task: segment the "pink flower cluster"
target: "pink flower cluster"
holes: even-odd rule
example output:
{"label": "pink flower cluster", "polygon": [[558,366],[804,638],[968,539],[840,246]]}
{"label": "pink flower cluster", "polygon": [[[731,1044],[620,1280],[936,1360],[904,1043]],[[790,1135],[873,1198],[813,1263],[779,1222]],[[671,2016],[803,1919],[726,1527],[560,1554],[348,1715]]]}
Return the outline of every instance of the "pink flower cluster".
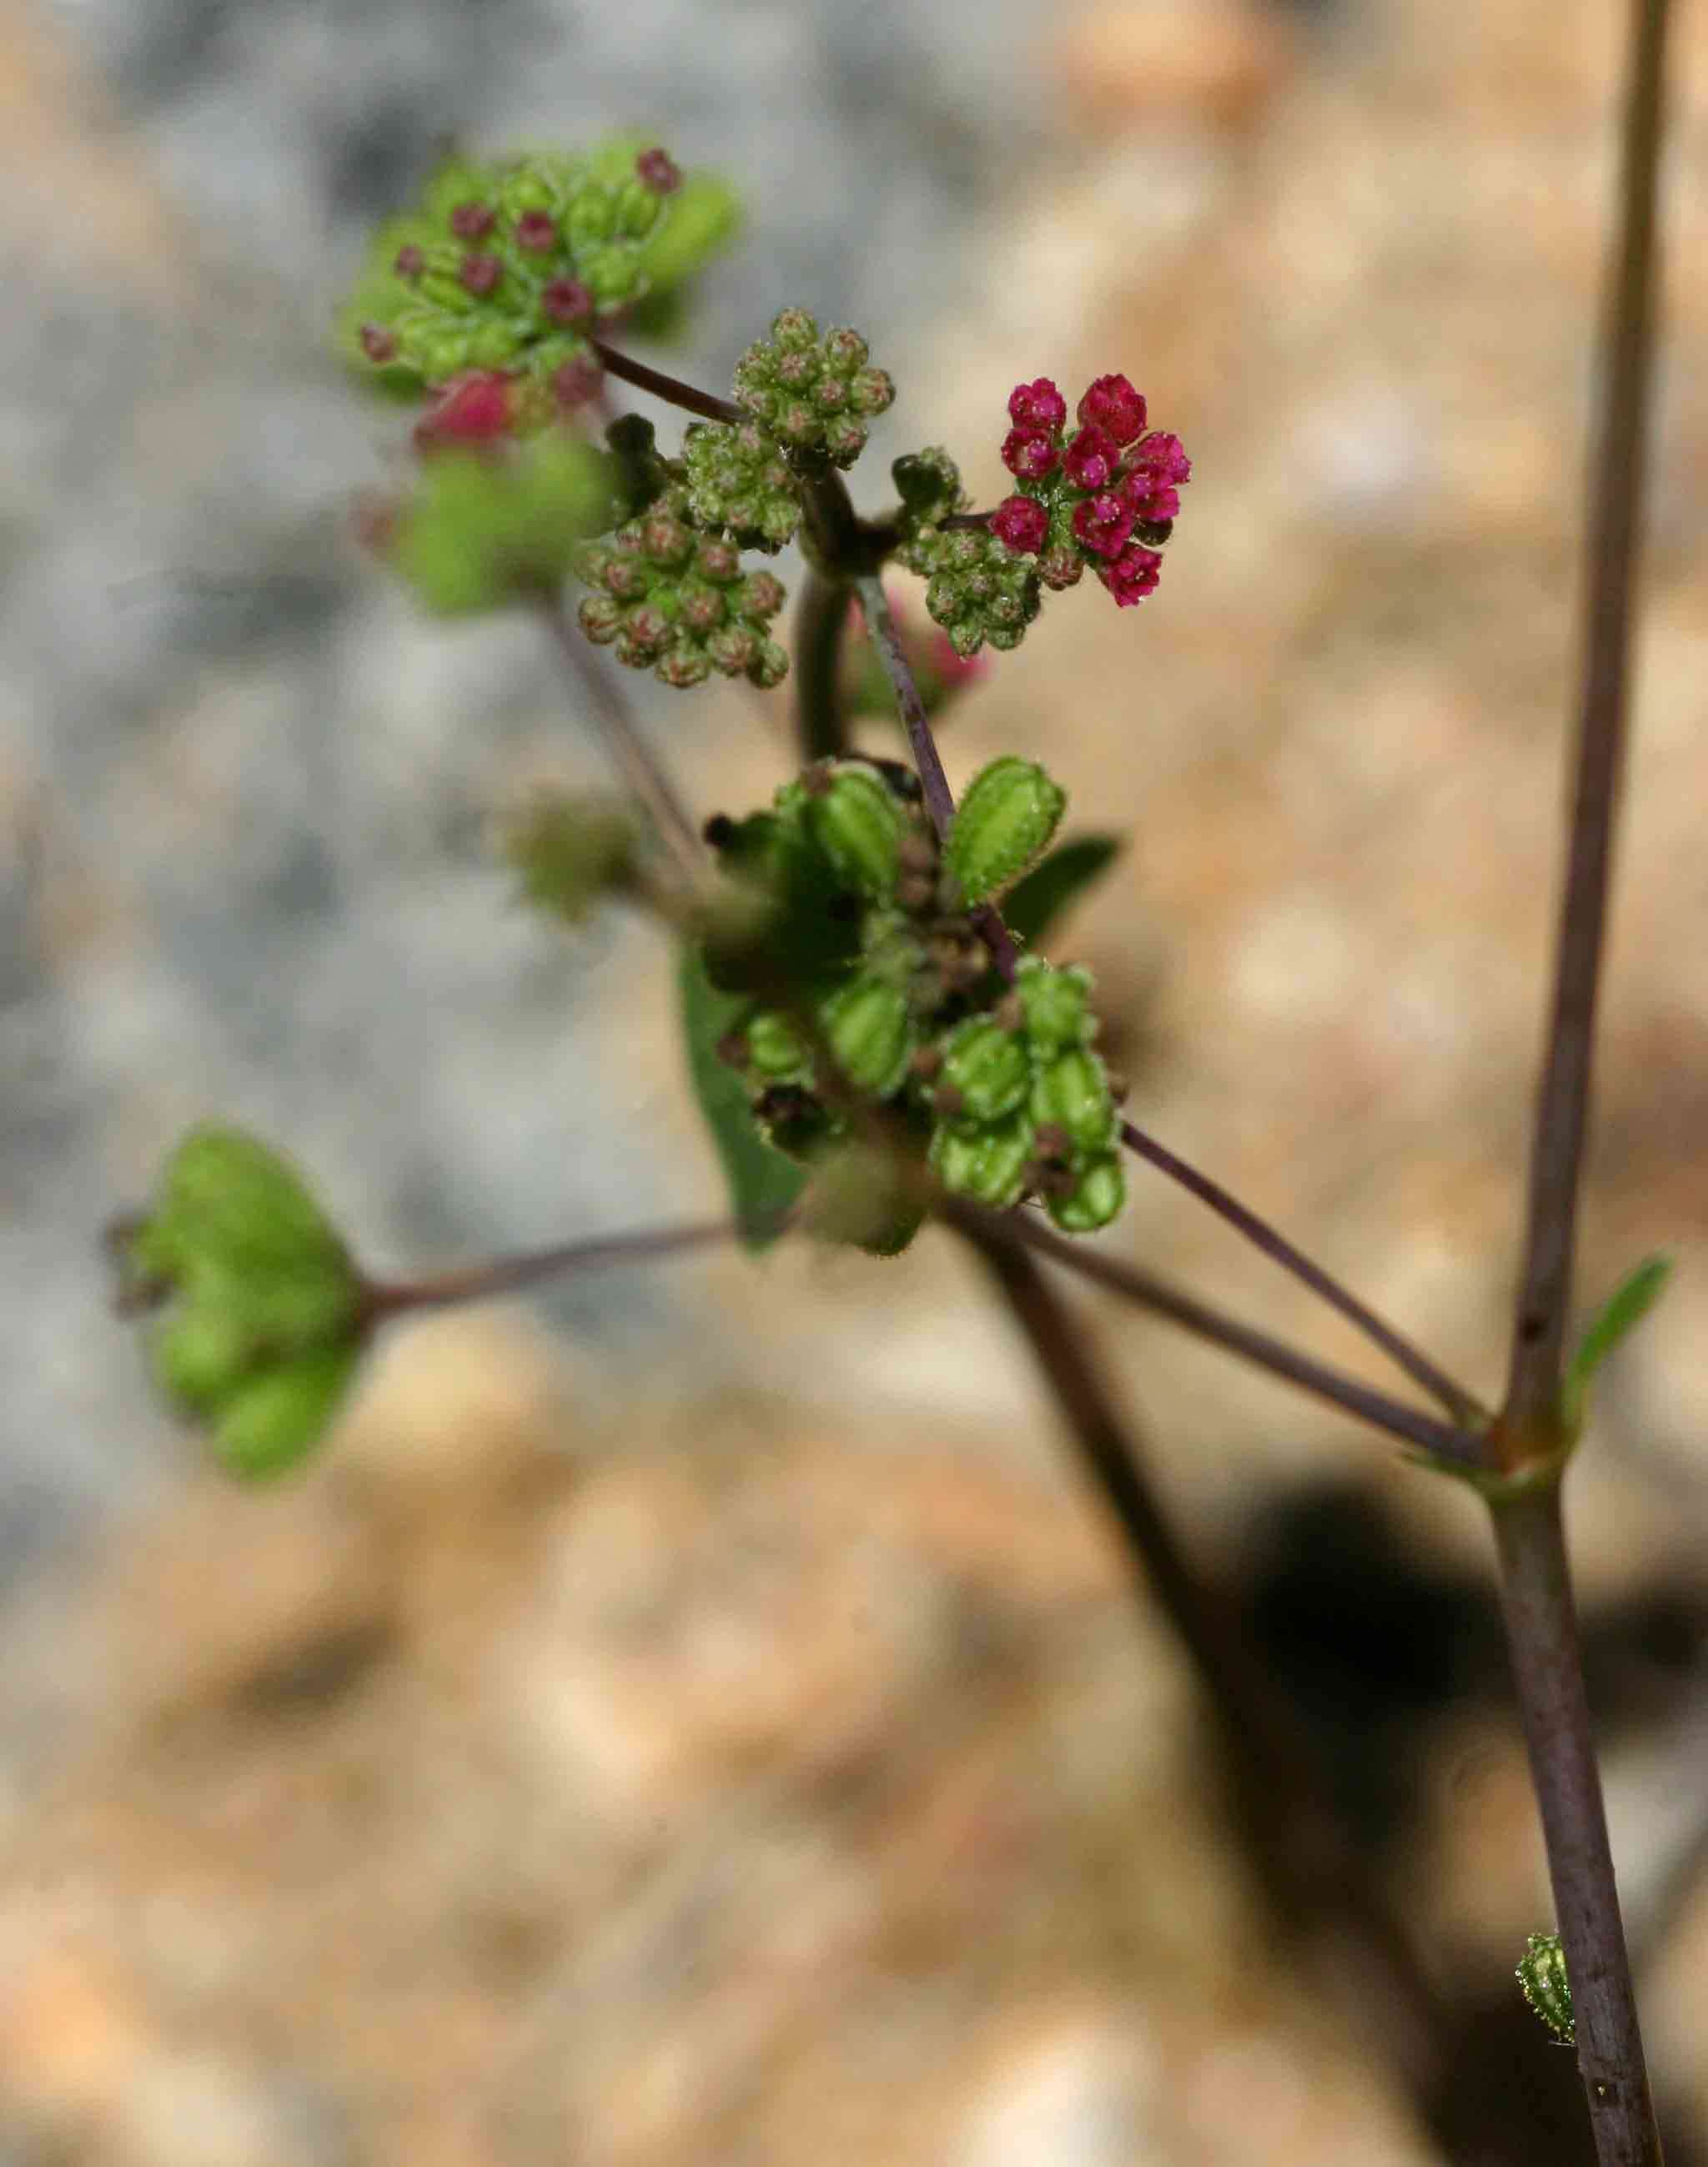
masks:
{"label": "pink flower cluster", "polygon": [[1100,376],[1087,389],[1076,405],[1077,430],[1066,437],[1067,405],[1054,382],[1043,377],[1016,386],[1007,404],[1013,426],[1002,446],[1002,460],[1021,486],[991,515],[991,529],[1013,554],[1059,554],[1065,547],[1091,564],[1120,607],[1131,606],[1155,589],[1161,560],[1156,548],[1180,510],[1179,487],[1189,479],[1192,466],[1177,435],[1146,430],[1147,403],[1124,375]]}

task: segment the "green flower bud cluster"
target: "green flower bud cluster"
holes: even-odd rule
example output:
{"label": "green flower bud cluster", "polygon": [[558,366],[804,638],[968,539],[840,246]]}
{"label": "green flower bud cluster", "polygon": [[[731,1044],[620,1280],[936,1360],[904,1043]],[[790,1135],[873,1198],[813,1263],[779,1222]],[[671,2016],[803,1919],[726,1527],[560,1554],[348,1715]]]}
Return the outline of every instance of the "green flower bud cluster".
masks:
{"label": "green flower bud cluster", "polygon": [[[544,153],[493,163],[453,158],[429,182],[418,210],[383,227],[341,319],[341,340],[352,362],[400,389],[442,386],[468,371],[508,372],[531,395],[517,402],[517,426],[537,426],[585,400],[600,379],[589,336],[662,285],[679,282],[721,242],[733,221],[734,204],[718,183],[685,182],[666,156],[632,139],[620,139],[580,155]],[[679,221],[691,246],[679,246],[670,230]]]}
{"label": "green flower bud cluster", "polygon": [[336,1412],[359,1357],[362,1333],[362,1282],[346,1249],[290,1165],[262,1142],[237,1130],[204,1125],[183,1138],[168,1163],[153,1211],[119,1233],[126,1306],[171,1304],[151,1330],[150,1360],[157,1383],[177,1408],[208,1427],[216,1454],[234,1471],[258,1477],[283,1470],[313,1448]]}
{"label": "green flower bud cluster", "polygon": [[674,484],[648,509],[603,540],[579,546],[571,561],[578,579],[595,591],[580,603],[579,622],[591,641],[613,646],[618,660],[627,666],[652,670],[660,681],[679,689],[705,682],[714,670],[769,689],[787,673],[787,653],[768,630],[786,597],[782,583],[768,571],[743,572],[739,546],[734,538],[697,531],[682,486]]}
{"label": "green flower bud cluster", "polygon": [[1097,1024],[1090,1005],[1090,974],[1029,957],[1021,962],[1013,990],[991,1012],[970,1017],[937,1041],[938,1066],[928,1094],[937,1120],[929,1150],[929,1163],[947,1189],[992,1208],[1004,1208],[1036,1194],[1058,1227],[1069,1232],[1091,1232],[1112,1221],[1125,1200],[1124,1174],[1117,1147],[1118,1120],[1107,1070],[1091,1045]]}
{"label": "green flower bud cluster", "polygon": [[801,514],[796,480],[779,444],[759,423],[751,421],[738,424],[690,423],[684,435],[683,457],[688,506],[694,522],[704,529],[731,532],[741,546],[775,552],[793,538]]}
{"label": "green flower bud cluster", "polygon": [[[847,1094],[887,1105],[904,1118],[946,1189],[999,1209],[1035,1195],[1064,1230],[1082,1232],[1108,1223],[1125,1200],[1114,1098],[1094,1040],[1088,974],[1026,958],[1011,989],[1003,990],[918,805],[917,781],[904,770],[902,790],[875,762],[827,761],[779,792],[773,809],[743,822],[716,821],[707,831],[729,872],[770,893],[777,915],[760,939],[768,964],[799,984],[799,1002],[786,1009],[761,998],[719,1049],[746,1081],[755,1118],[769,1142],[796,1158],[815,1159],[848,1135]],[[837,1073],[829,1089],[819,1066],[828,1055]],[[1020,778],[1031,803],[1039,798],[1031,772]]]}
{"label": "green flower bud cluster", "polygon": [[870,366],[867,342],[851,329],[833,329],[821,335],[815,320],[804,310],[784,310],[774,319],[769,338],[758,342],[740,358],[734,375],[735,400],[790,457],[802,463],[822,460],[838,468],[850,467],[865,446],[870,421],[893,404],[895,384],[886,372]]}
{"label": "green flower bud cluster", "polygon": [[996,535],[986,528],[944,528],[928,522],[899,554],[902,563],[928,580],[926,603],[929,615],[945,632],[956,653],[964,657],[976,654],[986,642],[1001,651],[1016,648],[1040,607],[1039,580],[1034,564],[1011,554]]}

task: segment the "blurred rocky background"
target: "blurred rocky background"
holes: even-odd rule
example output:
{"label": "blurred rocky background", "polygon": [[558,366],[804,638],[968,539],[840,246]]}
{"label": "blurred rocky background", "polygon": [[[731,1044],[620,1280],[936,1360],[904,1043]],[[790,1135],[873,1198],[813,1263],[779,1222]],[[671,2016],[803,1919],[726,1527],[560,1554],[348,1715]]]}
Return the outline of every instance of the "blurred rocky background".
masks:
{"label": "blurred rocky background", "polygon": [[[730,173],[753,207],[675,364],[709,384],[775,309],[797,301],[868,335],[901,396],[868,457],[948,442],[987,502],[1018,377],[1126,369],[1196,461],[1159,595],[1118,616],[1095,589],[1058,601],[955,713],[944,755],[958,781],[994,751],[1045,749],[1089,824],[1129,830],[1120,867],[1060,951],[1096,966],[1135,1082],[1134,1112],[1490,1388],[1503,1354],[1562,792],[1589,346],[1610,176],[1620,25],[1613,0],[0,0],[0,2160],[18,2167],[1418,2167],[1583,2157],[1572,2058],[1520,2006],[1510,1970],[1530,1930],[1552,1923],[1477,1514],[1361,1433],[1125,1315],[1076,1298],[1202,1569],[1240,1606],[1462,2037],[1448,2080],[1400,2084],[1343,1981],[1280,1931],[1235,1832],[1204,1710],[971,1264],[928,1238],[900,1264],[785,1250],[616,1274],[394,1333],[324,1465],[274,1494],[224,1488],[150,1406],[96,1244],[188,1121],[241,1120],[294,1152],[378,1264],[426,1267],[717,1206],[670,1036],[666,963],[648,928],[609,920],[578,942],[517,911],[486,843],[493,804],[532,779],[600,776],[576,713],[535,633],[424,625],[346,538],[350,499],[398,458],[398,424],[363,405],[330,362],[323,330],[369,221],[405,198],[447,137],[484,150],[632,124]],[[1660,1311],[1618,1359],[1573,1480],[1594,1688],[1670,2159],[1707,2157],[1708,36],[1684,11],[1668,210],[1668,359],[1663,370],[1633,768],[1585,1230],[1585,1302],[1663,1244],[1680,1268]],[[1140,1176],[1112,1241],[1338,1361],[1362,1349],[1182,1199]],[[786,700],[639,688],[648,729],[706,809],[769,792],[786,755]]]}

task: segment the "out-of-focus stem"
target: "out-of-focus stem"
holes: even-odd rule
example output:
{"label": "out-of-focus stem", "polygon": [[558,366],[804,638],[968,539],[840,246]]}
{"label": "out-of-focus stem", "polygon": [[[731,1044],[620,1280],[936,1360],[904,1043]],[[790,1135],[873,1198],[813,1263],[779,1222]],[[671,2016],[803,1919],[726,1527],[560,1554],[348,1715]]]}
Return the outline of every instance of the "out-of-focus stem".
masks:
{"label": "out-of-focus stem", "polygon": [[795,654],[796,738],[802,766],[823,759],[841,757],[849,747],[840,681],[843,639],[852,600],[849,585],[809,566],[796,608]]}

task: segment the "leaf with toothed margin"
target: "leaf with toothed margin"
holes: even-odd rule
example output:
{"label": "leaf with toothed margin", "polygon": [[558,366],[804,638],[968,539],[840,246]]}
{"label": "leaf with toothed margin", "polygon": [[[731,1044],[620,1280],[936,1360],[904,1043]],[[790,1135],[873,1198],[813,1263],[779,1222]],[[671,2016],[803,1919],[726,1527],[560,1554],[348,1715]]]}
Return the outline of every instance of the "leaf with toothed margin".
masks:
{"label": "leaf with toothed margin", "polygon": [[1010,890],[1002,904],[1002,917],[1014,936],[1031,946],[1041,941],[1055,922],[1108,868],[1124,847],[1123,838],[1106,834],[1091,834],[1071,838],[1051,850]]}
{"label": "leaf with toothed margin", "polygon": [[744,1247],[758,1253],[778,1237],[783,1220],[798,1200],[808,1179],[806,1170],[772,1147],[759,1133],[742,1077],[720,1057],[718,1044],[752,1009],[752,1002],[717,992],[710,983],[697,948],[684,948],[678,972],[679,999],[691,1085],[722,1163]]}
{"label": "leaf with toothed margin", "polygon": [[1658,1301],[1673,1267],[1670,1257],[1657,1253],[1643,1259],[1631,1271],[1585,1329],[1568,1365],[1563,1386],[1563,1412],[1568,1429],[1574,1433],[1581,1425],[1595,1372]]}

